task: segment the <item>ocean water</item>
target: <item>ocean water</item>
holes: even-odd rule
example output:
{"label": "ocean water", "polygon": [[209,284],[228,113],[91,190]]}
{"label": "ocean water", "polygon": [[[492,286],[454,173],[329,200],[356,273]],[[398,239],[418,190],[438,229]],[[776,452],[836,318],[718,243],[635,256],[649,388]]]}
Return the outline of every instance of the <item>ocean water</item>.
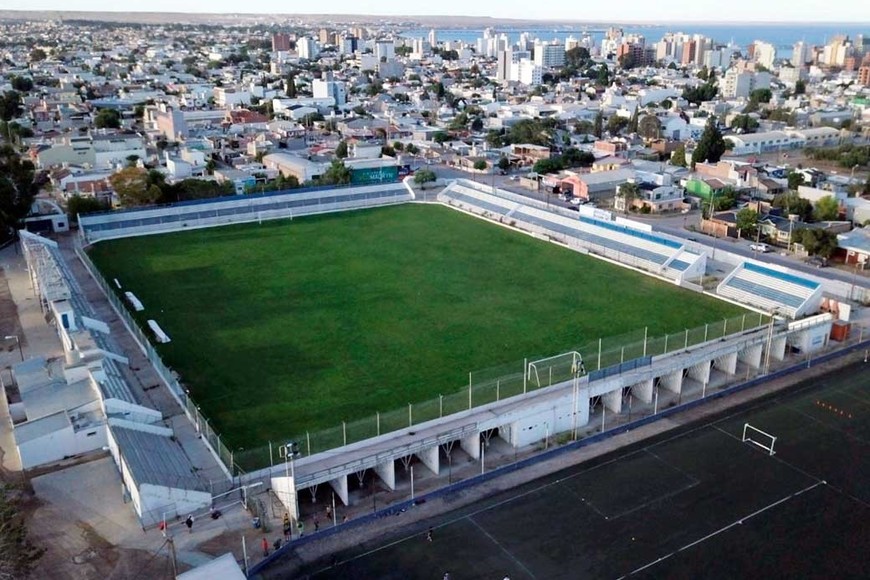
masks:
{"label": "ocean water", "polygon": [[[859,34],[870,36],[870,23],[861,25],[851,24],[785,24],[781,25],[763,24],[756,25],[731,23],[726,25],[692,25],[688,24],[668,25],[622,26],[624,34],[642,34],[648,42],[657,42],[668,32],[704,35],[721,44],[733,43],[743,48],[758,39],[776,45],[778,56],[784,58],[790,56],[793,45],[801,40],[811,45],[823,45],[832,37],[845,34],[852,38]],[[583,28],[576,26],[560,27],[494,28],[496,34],[505,33],[512,42],[517,42],[522,32],[529,32],[532,39],[537,38],[547,41],[558,39],[564,42],[565,38],[572,36],[579,39],[584,33]],[[439,41],[459,40],[471,44],[483,36],[483,29],[435,29]],[[597,43],[603,38],[606,25],[589,25],[589,29]],[[429,28],[404,31],[401,36],[427,38]]]}

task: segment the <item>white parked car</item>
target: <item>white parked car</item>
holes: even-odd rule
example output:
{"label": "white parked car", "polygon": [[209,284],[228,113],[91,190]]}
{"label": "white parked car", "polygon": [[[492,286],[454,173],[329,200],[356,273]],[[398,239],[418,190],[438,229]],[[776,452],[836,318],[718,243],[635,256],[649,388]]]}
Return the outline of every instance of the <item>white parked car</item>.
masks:
{"label": "white parked car", "polygon": [[758,244],[751,244],[750,247],[751,250],[756,252],[765,253],[770,251],[770,247],[766,244],[760,243]]}

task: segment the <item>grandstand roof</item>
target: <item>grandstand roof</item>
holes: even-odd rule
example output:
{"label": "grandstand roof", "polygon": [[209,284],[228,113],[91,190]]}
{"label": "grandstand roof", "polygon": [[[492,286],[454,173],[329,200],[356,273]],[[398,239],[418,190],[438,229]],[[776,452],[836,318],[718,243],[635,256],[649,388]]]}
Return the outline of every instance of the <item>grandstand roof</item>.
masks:
{"label": "grandstand roof", "polygon": [[113,436],[117,442],[121,454],[137,486],[149,484],[173,488],[196,489],[205,490],[203,484],[195,474],[193,466],[179,444],[166,436],[114,425],[109,426]]}

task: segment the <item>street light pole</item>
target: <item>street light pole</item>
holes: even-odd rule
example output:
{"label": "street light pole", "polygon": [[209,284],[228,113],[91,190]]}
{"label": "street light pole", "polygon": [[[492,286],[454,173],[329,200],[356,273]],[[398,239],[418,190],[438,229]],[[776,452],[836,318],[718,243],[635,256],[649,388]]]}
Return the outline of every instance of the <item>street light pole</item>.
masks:
{"label": "street light pole", "polygon": [[16,342],[20,357],[22,362],[24,361],[23,351],[22,349],[21,342],[18,335],[7,335],[9,336],[5,336],[5,340],[15,340]]}

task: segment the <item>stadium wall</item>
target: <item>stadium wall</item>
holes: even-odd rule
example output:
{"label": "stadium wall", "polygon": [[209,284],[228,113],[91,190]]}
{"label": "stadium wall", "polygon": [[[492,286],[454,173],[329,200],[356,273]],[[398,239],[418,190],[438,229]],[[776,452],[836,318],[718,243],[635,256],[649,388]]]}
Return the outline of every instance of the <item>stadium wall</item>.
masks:
{"label": "stadium wall", "polygon": [[[530,466],[538,464],[653,423],[670,418],[713,401],[808,369],[810,363],[802,361],[783,369],[735,385],[711,394],[707,397],[660,410],[657,414],[651,415],[551,449],[539,452],[527,458],[495,468],[486,472],[437,489],[431,492],[395,503],[359,518],[333,526],[324,526],[315,532],[291,539],[248,570],[248,577],[255,577],[285,558],[290,553],[309,543],[318,542],[347,530],[363,527],[385,517],[397,516],[419,504],[439,498],[450,496]],[[839,350],[825,354],[813,359],[812,363],[816,365],[839,359],[870,347],[870,340],[863,340]]]}
{"label": "stadium wall", "polygon": [[80,235],[86,243],[93,243],[100,240],[162,233],[226,225],[358,209],[405,203],[414,199],[413,192],[402,182],[370,186],[297,190],[266,194],[233,196],[223,198],[193,201],[152,208],[141,208],[84,215],[79,218]]}

